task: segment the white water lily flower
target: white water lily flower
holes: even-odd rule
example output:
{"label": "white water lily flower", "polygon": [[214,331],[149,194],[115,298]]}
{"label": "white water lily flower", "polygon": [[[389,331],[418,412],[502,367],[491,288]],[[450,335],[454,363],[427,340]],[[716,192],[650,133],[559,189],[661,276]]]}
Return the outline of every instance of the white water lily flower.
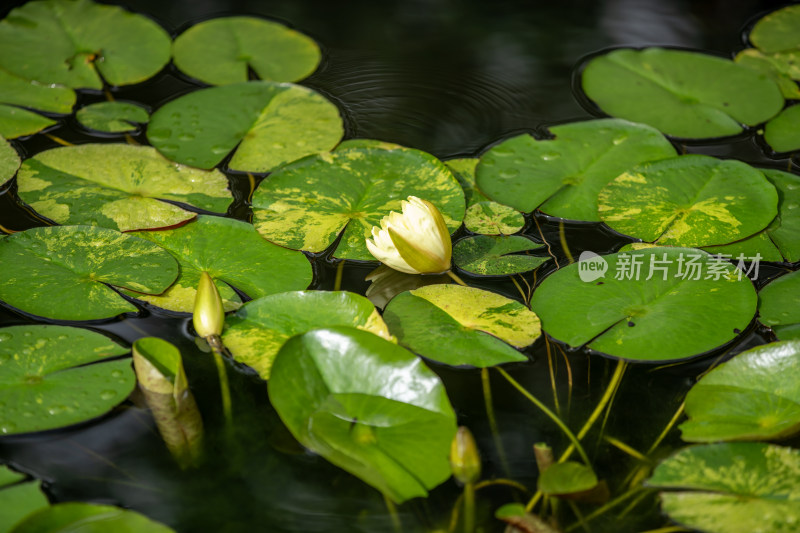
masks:
{"label": "white water lily flower", "polygon": [[452,249],[450,235],[442,215],[432,203],[410,195],[407,200],[401,202],[402,213],[394,211],[382,218],[380,229],[376,225],[372,229],[372,237],[366,239],[367,248],[374,257],[392,269],[411,274],[419,274],[442,273],[450,270]]}

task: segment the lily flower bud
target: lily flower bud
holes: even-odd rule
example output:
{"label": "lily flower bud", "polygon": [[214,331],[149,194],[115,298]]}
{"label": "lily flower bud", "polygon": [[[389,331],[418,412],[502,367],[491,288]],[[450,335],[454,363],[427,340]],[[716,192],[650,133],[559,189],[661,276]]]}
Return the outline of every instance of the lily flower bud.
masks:
{"label": "lily flower bud", "polygon": [[456,480],[463,484],[475,483],[480,478],[481,472],[481,461],[479,452],[473,436],[468,428],[460,426],[451,444],[450,458],[451,470]]}
{"label": "lily flower bud", "polygon": [[442,273],[450,270],[452,249],[450,235],[441,212],[431,203],[410,195],[407,200],[401,201],[402,213],[394,211],[381,219],[380,228],[374,226],[371,233],[372,237],[366,240],[367,247],[373,256],[390,268],[410,274],[427,274]]}
{"label": "lily flower bud", "polygon": [[193,324],[196,331],[200,337],[206,338],[212,336],[219,336],[222,332],[225,318],[223,304],[218,290],[211,277],[207,272],[203,271],[198,285],[193,312]]}

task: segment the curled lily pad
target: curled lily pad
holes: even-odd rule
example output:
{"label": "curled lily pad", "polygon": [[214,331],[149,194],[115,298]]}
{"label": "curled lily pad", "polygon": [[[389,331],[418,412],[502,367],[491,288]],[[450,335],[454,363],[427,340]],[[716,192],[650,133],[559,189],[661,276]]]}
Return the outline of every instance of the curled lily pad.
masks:
{"label": "curled lily pad", "polygon": [[368,483],[396,502],[427,496],[429,490],[446,480],[451,474],[448,458],[451,442],[456,431],[455,416],[441,381],[421,360],[403,348],[369,333],[345,327],[316,330],[291,338],[283,347],[275,360],[268,390],[271,402],[286,426],[300,443]]}
{"label": "curled lily pad", "polygon": [[369,300],[357,294],[341,291],[332,292],[314,291],[295,291],[270,295],[244,304],[237,312],[226,319],[226,326],[222,338],[223,342],[237,360],[255,369],[263,379],[269,379],[273,361],[281,347],[290,337],[318,328],[337,326],[347,326],[362,329],[384,338],[391,339],[385,323]]}
{"label": "curled lily pad", "polygon": [[681,450],[661,463],[647,482],[648,486],[666,490],[660,493],[663,510],[675,521],[690,528],[711,533],[751,533],[757,531],[776,533],[794,533],[800,520],[800,497],[796,488],[800,483],[800,451],[763,443],[723,443],[693,446]]}
{"label": "curled lily pad", "polygon": [[267,172],[282,164],[333,148],[343,136],[342,121],[336,106],[311,89],[294,84],[256,81],[198,90],[180,97],[166,104],[153,113],[147,134],[149,142],[167,157],[177,162],[201,168],[209,169],[220,163],[231,151],[236,150],[228,165],[233,170],[256,172]]}
{"label": "curled lily pad", "polygon": [[510,207],[491,201],[474,203],[466,211],[464,222],[466,228],[475,233],[487,235],[507,235],[515,233],[524,227],[525,220],[521,213]]}
{"label": "curled lily pad", "polygon": [[554,138],[538,140],[527,134],[511,138],[493,147],[482,156],[476,171],[478,185],[491,199],[524,212],[530,212],[538,208],[553,216],[574,220],[599,221],[597,202],[597,195],[604,186],[623,172],[640,163],[676,156],[675,149],[664,136],[652,127],[616,119],[602,119],[562,125],[550,128]]}
{"label": "curled lily pad", "polygon": [[754,126],[771,118],[783,107],[784,100],[779,88],[770,77],[725,59],[694,52],[656,48],[648,48],[643,50],[617,49],[594,58],[585,67],[582,73],[582,86],[584,93],[609,115],[650,125],[670,136],[701,139],[736,135],[743,130],[742,125]]}
{"label": "curled lily pad", "polygon": [[280,82],[292,82],[305,78],[315,70],[321,59],[320,49],[312,39],[279,23],[253,17],[238,16],[217,18],[196,24],[177,37],[173,45],[173,60],[180,70],[192,77],[212,85],[221,85],[248,81],[250,69],[261,79]]}
{"label": "curled lily pad", "polygon": [[519,302],[491,292],[469,287],[441,284],[426,286],[398,295],[388,303],[383,316],[391,332],[397,336],[399,342],[424,357],[450,365],[469,365],[479,367],[487,367],[509,362],[526,361],[527,357],[511,346],[523,348],[533,343],[540,336],[539,318]]}
{"label": "curled lily pad", "polygon": [[550,466],[540,474],[537,482],[538,488],[542,493],[549,495],[568,495],[590,490],[598,484],[598,480],[593,470],[588,466],[572,461],[565,461],[567,462],[556,463]]}
{"label": "curled lily pad", "polygon": [[680,426],[683,440],[691,442],[705,442],[737,440],[771,440],[792,435],[800,431],[800,383],[797,378],[800,373],[800,340],[768,344],[748,350],[715,368],[703,377],[689,392],[686,398],[686,410],[689,420]]}
{"label": "curled lily pad", "polygon": [[490,200],[478,190],[475,183],[476,179],[475,174],[479,158],[459,158],[443,161],[452,172],[461,185],[464,191],[467,206],[471,206],[477,203]]}
{"label": "curled lily pad", "polygon": [[219,171],[204,171],[175,164],[164,158],[152,147],[123,144],[86,144],[46,150],[23,162],[17,178],[19,197],[39,213],[60,224],[79,224],[96,225],[124,231],[174,226],[194,218],[196,214],[169,202],[179,202],[209,211],[224,212],[232,200],[226,177]]}
{"label": "curled lily pad", "polygon": [[381,219],[392,211],[401,211],[401,201],[412,195],[431,202],[441,211],[448,229],[452,232],[459,227],[464,216],[464,195],[452,173],[436,158],[424,152],[402,147],[386,148],[374,146],[344,148],[306,158],[281,168],[260,184],[253,196],[254,226],[267,239],[280,245],[312,252],[321,252],[333,243],[340,233],[344,232],[334,255],[340,259],[375,260],[365,246],[373,226],[379,226]]}
{"label": "curled lily pad", "polygon": [[15,175],[20,165],[20,158],[16,150],[0,135],[0,182],[5,182]]}
{"label": "curled lily pad", "polygon": [[800,338],[800,332],[798,328],[800,324],[800,270],[782,276],[771,282],[759,292],[759,320],[764,324],[770,326],[780,339],[791,339]]}
{"label": "curled lily pad", "polygon": [[453,261],[460,269],[473,274],[491,276],[503,276],[530,271],[545,262],[549,258],[523,254],[519,252],[537,251],[543,248],[525,236],[488,236],[480,235],[459,240],[454,246],[453,253]]}
{"label": "curled lily pad", "polygon": [[174,533],[174,530],[137,512],[105,505],[71,502],[69,503],[59,503],[41,510],[29,516],[14,529],[14,533],[96,533],[110,531],[130,533]]}
{"label": "curled lily pad", "polygon": [[[728,262],[715,260],[711,255],[697,249],[657,247],[634,252],[623,252],[582,260],[560,269],[546,278],[534,293],[531,306],[541,319],[543,331],[571,346],[587,345],[591,349],[612,356],[635,361],[666,361],[683,359],[707,352],[733,339],[745,329],[755,315],[757,297],[753,285],[737,268]],[[589,269],[589,263],[602,265],[602,269]]]}
{"label": "curled lily pad", "polygon": [[0,135],[9,138],[17,138],[35,134],[56,123],[55,121],[39,114],[22,108],[8,105],[0,104]]}
{"label": "curled lily pad", "polygon": [[766,229],[746,239],[726,245],[706,248],[710,253],[728,254],[735,259],[740,256],[748,258],[759,257],[761,261],[784,261],[793,262],[800,261],[800,209],[800,177],[787,172],[770,169],[760,169],[777,190],[779,198],[778,215]]}
{"label": "curled lily pad", "polygon": [[128,397],[135,385],[135,377],[129,360],[105,360],[127,353],[128,349],[117,344],[101,334],[83,329],[50,325],[11,326],[0,330],[0,403],[4,406],[0,412],[0,434],[22,433],[57,428],[92,419],[105,413]]}
{"label": "curled lily pad", "polygon": [[0,465],[0,533],[9,533],[24,518],[33,512],[49,505],[47,498],[42,492],[40,482],[25,481],[25,475],[12,471],[5,466]]}
{"label": "curled lily pad", "polygon": [[116,101],[94,103],[79,109],[76,114],[76,118],[81,125],[89,129],[109,133],[115,133],[135,131],[139,124],[147,123],[150,115],[146,109],[136,104]]}
{"label": "curled lily pad", "polygon": [[752,235],[766,228],[777,214],[778,196],[775,188],[760,171],[744,163],[733,160],[719,160],[705,155],[686,155],[640,165],[620,175],[601,190],[598,199],[600,216],[605,223],[618,232],[662,245],[689,246],[705,246],[729,243]]}
{"label": "curled lily pad", "polygon": [[11,11],[0,23],[0,67],[17,76],[44,84],[57,84],[74,88],[102,89],[104,80],[116,86],[141,82],[154,75],[166,65],[170,57],[170,37],[161,27],[149,18],[131,13],[119,7],[99,4],[86,0],[42,0],[28,3]]}
{"label": "curled lily pad", "polygon": [[180,266],[180,277],[164,294],[148,295],[125,291],[129,295],[159,307],[177,312],[192,313],[201,272],[206,271],[214,279],[222,297],[226,311],[238,308],[242,301],[231,286],[241,291],[252,299],[280,292],[304,289],[310,284],[313,276],[311,265],[302,253],[277,246],[262,238],[251,225],[234,219],[200,215],[197,220],[177,229],[154,232],[150,231],[135,233],[138,237],[151,241],[165,249],[177,260]]}
{"label": "curled lily pad", "polygon": [[0,239],[0,262],[3,266],[3,275],[0,281],[0,300],[26,313],[56,320],[96,320],[114,317],[122,313],[137,312],[137,308],[122,297],[109,284],[147,294],[159,294],[168,288],[178,276],[178,264],[167,251],[150,242],[109,229],[90,226],[57,226],[34,228]]}
{"label": "curled lily pad", "polygon": [[800,105],[795,105],[785,109],[778,115],[767,123],[764,130],[764,138],[768,145],[776,152],[788,152],[800,150]]}

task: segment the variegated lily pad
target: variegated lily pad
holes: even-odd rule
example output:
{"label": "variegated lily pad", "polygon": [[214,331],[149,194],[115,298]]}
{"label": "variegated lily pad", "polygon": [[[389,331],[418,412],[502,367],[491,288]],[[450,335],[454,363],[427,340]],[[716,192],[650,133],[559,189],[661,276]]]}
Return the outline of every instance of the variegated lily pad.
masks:
{"label": "variegated lily pad", "polygon": [[117,101],[93,103],[78,110],[75,117],[81,125],[89,129],[109,133],[116,133],[136,131],[140,124],[148,123],[149,114],[146,109],[136,104]]}
{"label": "variegated lily pad", "polygon": [[523,215],[511,207],[490,201],[486,201],[473,204],[467,209],[464,220],[465,227],[472,232],[485,235],[509,235],[518,232],[524,227],[525,221]]}
{"label": "variegated lily pad", "polygon": [[182,71],[192,77],[212,85],[221,85],[248,81],[250,70],[256,73],[260,79],[281,82],[293,82],[305,78],[315,70],[321,59],[320,49],[312,39],[279,23],[254,17],[236,16],[217,18],[196,24],[177,37],[173,45],[173,59],[176,66]]}
{"label": "variegated lily pad", "polygon": [[785,52],[779,52],[771,54],[765,54],[756,49],[750,48],[738,53],[734,59],[736,63],[765,74],[773,79],[779,86],[785,99],[800,99],[800,88],[795,80],[800,80],[800,50]]}
{"label": "variegated lily pad", "polygon": [[612,180],[630,168],[640,163],[676,156],[675,149],[664,136],[652,127],[616,119],[603,119],[567,124],[549,128],[555,138],[538,140],[527,134],[508,139],[488,150],[481,158],[476,171],[477,185],[491,199],[524,212],[530,212],[538,208],[550,215],[567,219],[590,221],[599,221],[597,196],[601,189]]}
{"label": "variegated lily pad", "polygon": [[339,234],[344,233],[334,254],[336,258],[359,260],[375,260],[365,246],[373,226],[379,226],[381,219],[392,211],[401,211],[401,201],[412,195],[431,202],[441,211],[451,233],[459,227],[464,216],[464,193],[450,171],[435,157],[417,150],[401,147],[387,148],[375,146],[348,147],[301,160],[281,168],[260,184],[253,196],[254,226],[267,239],[280,245],[312,252],[321,252],[333,243]]}
{"label": "variegated lily pad", "polygon": [[42,493],[40,481],[25,481],[26,475],[12,471],[5,466],[0,465],[0,533],[9,533],[24,518],[36,510],[49,506],[48,498]]}
{"label": "variegated lily pad", "polygon": [[0,182],[5,182],[15,175],[20,165],[20,157],[14,148],[0,135]]}
{"label": "variegated lily pad", "polygon": [[198,90],[180,97],[166,104],[153,113],[147,134],[149,142],[167,157],[177,162],[201,168],[209,169],[220,163],[230,152],[235,151],[228,165],[234,171],[267,172],[282,164],[313,154],[332,149],[343,136],[342,120],[335,105],[313,90],[294,84],[256,81]]}
{"label": "variegated lily pad", "polygon": [[522,348],[531,344],[541,335],[538,317],[521,303],[492,292],[470,287],[442,284],[422,287],[399,295],[390,301],[384,312],[384,319],[392,332],[401,344],[427,358],[450,365],[466,365],[485,367],[516,361],[526,361],[527,357],[512,347]]}
{"label": "variegated lily pad", "polygon": [[98,333],[73,327],[46,325],[9,326],[0,330],[0,404],[4,405],[0,413],[0,434],[24,433],[63,427],[100,416],[127,398],[135,386],[135,377],[129,360],[105,360],[130,351]]}
{"label": "variegated lily pad", "polygon": [[705,155],[686,155],[637,166],[616,178],[600,191],[598,199],[600,216],[605,223],[618,232],[662,245],[687,246],[705,246],[730,243],[750,236],[766,228],[777,215],[778,195],[775,188],[759,170],[737,160],[719,160]]}
{"label": "variegated lily pad", "polygon": [[174,282],[178,275],[178,264],[167,251],[148,241],[109,229],[90,226],[57,226],[33,228],[0,239],[0,262],[3,266],[3,275],[0,279],[0,301],[32,315],[59,320],[97,320],[111,318],[123,313],[139,311],[121,296],[110,286],[116,286],[148,294],[160,294]]}
{"label": "variegated lily pad", "polygon": [[473,274],[491,276],[503,276],[530,271],[547,261],[548,257],[541,257],[520,253],[541,250],[541,246],[524,236],[479,236],[462,239],[455,243],[453,251],[453,261],[458,268]]}
{"label": "variegated lily pad", "polygon": [[119,7],[95,3],[89,0],[43,0],[28,3],[11,11],[0,23],[0,67],[14,75],[46,85],[56,84],[74,88],[102,89],[104,80],[115,87],[144,81],[162,69],[170,59],[170,38],[166,31],[149,18],[129,12]]}
{"label": "variegated lily pad", "polygon": [[200,209],[217,212],[224,212],[232,200],[226,177],[219,171],[204,171],[174,164],[163,157],[151,147],[122,144],[85,144],[47,150],[24,162],[17,176],[18,192],[21,199],[42,215],[60,224],[77,224],[96,225],[124,231],[175,226],[196,217],[195,213],[168,202],[180,202]]}
{"label": "variegated lily pad", "polygon": [[752,533],[758,531],[773,533],[795,533],[800,522],[800,494],[797,489],[800,484],[800,451],[764,443],[723,443],[688,447],[678,452],[661,463],[647,482],[648,486],[666,490],[661,492],[662,508],[673,520],[692,529],[712,533]]}
{"label": "variegated lily pad", "polygon": [[800,5],[790,5],[766,15],[760,19],[753,27],[749,35],[749,40],[760,50],[766,53],[774,53],[783,52],[800,48]]}
{"label": "variegated lily pad", "polygon": [[463,188],[465,195],[466,204],[468,207],[480,202],[489,201],[489,199],[478,190],[475,183],[476,179],[475,174],[479,158],[460,158],[443,161],[452,172]]}
{"label": "variegated lily pad", "polygon": [[773,150],[780,153],[800,150],[800,105],[794,105],[785,109],[778,115],[767,123],[764,130],[764,139]]}
{"label": "variegated lily pad", "polygon": [[759,292],[759,320],[764,324],[771,327],[780,340],[800,339],[800,270],[782,276],[771,282]]}
{"label": "variegated lily pad", "polygon": [[129,295],[153,305],[177,312],[192,313],[201,272],[206,271],[211,275],[221,293],[226,311],[238,308],[242,301],[232,287],[241,291],[252,299],[280,292],[304,289],[310,284],[313,276],[311,265],[302,253],[277,246],[262,238],[251,225],[234,219],[200,215],[195,221],[176,229],[156,232],[148,231],[135,233],[139,237],[149,240],[167,250],[180,263],[180,277],[165,293],[158,295],[146,295],[123,291]]}
{"label": "variegated lily pad", "polygon": [[234,314],[227,318],[222,340],[235,359],[255,369],[263,379],[269,379],[274,359],[283,344],[291,337],[314,329],[335,326],[347,326],[365,330],[387,339],[392,339],[383,320],[371,302],[363,296],[348,292],[296,291],[270,295],[246,303]]}

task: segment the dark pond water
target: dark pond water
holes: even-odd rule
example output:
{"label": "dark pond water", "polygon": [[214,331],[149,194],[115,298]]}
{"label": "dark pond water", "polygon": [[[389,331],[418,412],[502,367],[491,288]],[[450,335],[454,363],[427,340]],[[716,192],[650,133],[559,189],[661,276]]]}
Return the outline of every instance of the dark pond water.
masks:
{"label": "dark pond water", "polygon": [[[742,32],[757,16],[787,3],[775,1],[725,1],[629,0],[543,2],[530,0],[492,2],[432,0],[324,2],[299,1],[131,0],[120,3],[134,11],[151,15],[175,35],[197,20],[225,14],[258,14],[283,21],[318,40],[326,54],[320,70],[302,83],[330,97],[342,109],[349,137],[375,138],[426,150],[443,159],[479,154],[486,146],[520,131],[540,131],[548,125],[592,117],[573,92],[574,70],[585,56],[611,46],[665,45],[698,49],[729,57],[742,47]],[[211,435],[208,462],[197,471],[181,472],[172,463],[150,417],[136,397],[101,420],[62,431],[0,439],[0,459],[41,478],[52,501],[78,500],[104,502],[137,509],[182,531],[279,531],[308,532],[391,531],[383,500],[374,490],[319,458],[304,452],[285,430],[267,401],[265,383],[247,368],[230,367],[236,423],[232,440],[213,433],[222,425],[213,360],[194,346],[186,318],[144,308],[140,314],[90,326],[129,343],[148,334],[170,339],[181,348],[196,397]],[[491,382],[506,462],[500,460],[485,413],[479,371],[438,367],[461,423],[471,426],[484,456],[484,478],[509,477],[534,488],[537,471],[530,446],[543,440],[558,450],[567,446],[561,432],[494,373]],[[754,324],[733,343],[698,361],[675,367],[634,366],[629,369],[606,422],[606,432],[641,450],[646,450],[672,416],[695,376],[720,355],[731,355],[770,338]],[[574,428],[580,426],[599,397],[615,363],[581,351],[567,352],[573,383],[570,395],[565,361],[555,349],[558,393],[564,419]],[[461,490],[449,480],[423,501],[413,501],[399,508],[405,531],[446,530],[452,507]],[[652,494],[591,521],[592,532],[644,531],[667,524]],[[114,92],[116,98],[141,102],[153,107],[197,87],[169,68],[150,82]],[[532,362],[510,366],[508,372],[541,399],[553,403],[545,345],[542,339],[526,351]],[[599,474],[616,491],[636,463],[623,453],[601,445],[591,434],[585,441]],[[751,137],[720,143],[682,147],[686,150],[786,169],[790,161],[766,159]],[[596,225],[568,224],[564,230],[570,251],[610,252],[627,241]],[[486,531],[502,531],[502,525],[490,516],[503,503],[526,500],[530,496],[502,486],[479,492],[479,515]],[[0,224],[13,231],[43,223],[17,204],[13,189],[0,193]],[[539,241],[545,239],[563,262],[557,222],[538,215],[539,231],[531,218],[526,232]],[[70,118],[49,133],[72,143],[118,141],[85,135]],[[375,265],[347,264],[342,287],[362,294],[368,285],[363,278]],[[332,289],[335,268],[323,256],[315,259],[315,288]],[[231,176],[238,198],[229,215],[248,220],[246,180]],[[57,145],[50,137],[39,135],[14,144],[27,156]],[[512,283],[469,278],[469,283],[520,298]],[[36,322],[11,310],[0,308],[0,326]],[[682,443],[674,430],[658,451],[662,456]],[[104,99],[101,94],[82,93],[78,105]],[[760,283],[782,267],[763,268]],[[553,267],[548,262],[537,274],[538,281]],[[21,2],[4,3],[0,15]]]}

